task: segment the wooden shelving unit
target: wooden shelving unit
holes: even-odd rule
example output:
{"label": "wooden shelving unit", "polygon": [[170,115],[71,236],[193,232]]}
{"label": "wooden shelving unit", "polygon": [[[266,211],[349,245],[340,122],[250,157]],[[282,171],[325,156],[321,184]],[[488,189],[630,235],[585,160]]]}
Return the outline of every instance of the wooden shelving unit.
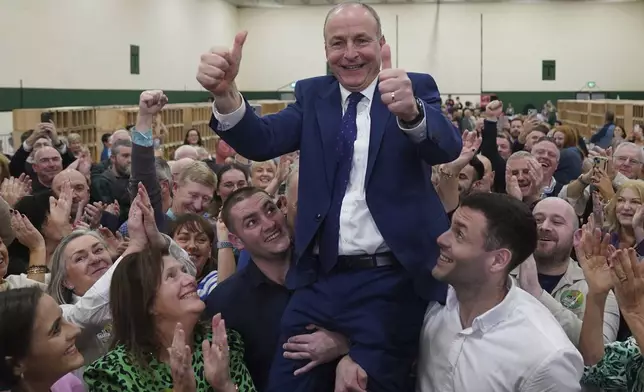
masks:
{"label": "wooden shelving unit", "polygon": [[[21,135],[36,126],[40,121],[41,114],[45,112],[51,112],[59,134],[65,136],[72,132],[80,134],[84,145],[88,147],[95,160],[99,161],[102,148],[101,137],[106,133],[111,133],[119,129],[124,129],[127,125],[135,124],[139,108],[135,106],[101,106],[99,107],[68,107],[33,109],[18,109],[13,111],[14,133],[13,131],[14,148],[19,148]],[[165,159],[171,159],[176,149],[183,144],[186,131],[193,128],[198,130],[202,136],[205,148],[212,153],[215,149],[217,137],[209,126],[212,109],[212,103],[194,103],[192,104],[174,104],[166,105],[161,113],[161,118],[168,132],[163,147]],[[278,112],[288,105],[290,101],[281,101],[268,100],[250,102],[254,109],[260,116]]]}
{"label": "wooden shelving unit", "polygon": [[634,124],[644,125],[644,101],[614,100],[559,100],[557,104],[558,108],[559,118],[564,124],[574,127],[585,137],[590,137],[596,130],[604,125],[604,119],[606,111],[612,111],[615,115],[615,123],[621,127],[629,136],[632,132]]}

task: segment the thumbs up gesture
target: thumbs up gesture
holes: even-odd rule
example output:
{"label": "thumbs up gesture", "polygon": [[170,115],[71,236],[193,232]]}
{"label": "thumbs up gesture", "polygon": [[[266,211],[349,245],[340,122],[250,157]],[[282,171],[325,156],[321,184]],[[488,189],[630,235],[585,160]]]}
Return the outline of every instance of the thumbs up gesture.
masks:
{"label": "thumbs up gesture", "polygon": [[378,86],[383,103],[388,107],[389,111],[405,122],[410,122],[419,116],[419,112],[414,95],[411,82],[405,70],[396,68],[392,68],[391,51],[389,44],[384,44],[381,49],[382,69],[379,75],[379,82]]}
{"label": "thumbs up gesture", "polygon": [[231,49],[225,48],[214,48],[209,52],[202,55],[197,75],[198,82],[215,96],[222,96],[236,89],[234,86],[234,81],[238,73],[242,55],[242,50],[248,33],[244,31],[236,35]]}

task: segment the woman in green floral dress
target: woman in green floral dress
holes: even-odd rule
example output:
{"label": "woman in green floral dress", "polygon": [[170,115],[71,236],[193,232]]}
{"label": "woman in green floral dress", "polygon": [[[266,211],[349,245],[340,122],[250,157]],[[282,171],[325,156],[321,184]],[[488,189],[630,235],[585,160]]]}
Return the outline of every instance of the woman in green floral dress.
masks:
{"label": "woman in green floral dress", "polygon": [[90,391],[109,392],[158,392],[172,390],[176,392],[252,392],[256,391],[243,359],[244,354],[243,343],[237,331],[226,330],[224,321],[218,316],[213,317],[212,326],[205,326],[198,322],[205,305],[197,294],[197,285],[194,277],[186,273],[184,265],[165,252],[154,250],[144,250],[126,255],[114,272],[110,294],[110,304],[113,320],[113,347],[105,356],[95,361],[86,369],[84,377]]}
{"label": "woman in green floral dress", "polygon": [[[581,381],[583,385],[596,387],[609,391],[644,392],[644,363],[638,343],[644,344],[644,263],[639,263],[637,254],[633,248],[618,250],[609,245],[609,235],[602,237],[599,230],[584,224],[581,240],[575,247],[578,260],[583,269],[589,289],[587,296],[586,306],[580,338],[579,348],[587,365]],[[606,298],[611,288],[615,294],[622,314],[632,332],[633,336],[622,342],[613,342],[604,346],[602,333],[604,307]]]}

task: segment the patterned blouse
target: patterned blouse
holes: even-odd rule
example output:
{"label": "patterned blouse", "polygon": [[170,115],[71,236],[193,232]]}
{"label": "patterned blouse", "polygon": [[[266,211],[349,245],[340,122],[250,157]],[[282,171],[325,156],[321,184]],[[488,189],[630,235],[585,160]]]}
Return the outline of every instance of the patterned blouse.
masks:
{"label": "patterned blouse", "polygon": [[[94,362],[85,370],[84,379],[90,392],[119,392],[123,391],[134,392],[163,392],[172,390],[173,386],[171,372],[168,365],[153,358],[149,364],[149,370],[143,369],[134,363],[123,345],[119,345],[104,356]],[[230,351],[230,370],[232,381],[237,385],[240,392],[257,392],[244,362],[244,351],[243,342],[239,333],[233,330],[228,330],[227,334]],[[204,339],[212,340],[212,331],[197,327],[195,332],[192,363],[196,381],[196,392],[214,392],[213,388],[209,385],[204,376],[204,363],[201,344]]]}
{"label": "patterned blouse", "polygon": [[582,384],[587,385],[592,385],[607,391],[644,392],[644,361],[641,355],[640,350],[634,338],[630,337],[624,342],[617,341],[606,345],[603,358],[595,366],[586,366],[582,380]]}

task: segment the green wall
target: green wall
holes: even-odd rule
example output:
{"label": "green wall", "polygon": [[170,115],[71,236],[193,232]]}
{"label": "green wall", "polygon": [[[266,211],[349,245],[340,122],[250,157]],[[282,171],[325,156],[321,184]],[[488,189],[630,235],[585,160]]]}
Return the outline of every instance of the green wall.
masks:
{"label": "green wall", "polygon": [[[485,92],[482,94],[492,94],[497,95],[507,108],[507,103],[512,103],[512,104],[516,111],[523,111],[524,107],[530,104],[540,109],[545,102],[549,100],[556,104],[556,101],[560,99],[575,99],[577,93],[573,91],[567,92],[562,91],[544,92],[508,92],[498,91],[496,92]],[[616,99],[618,95],[620,99],[640,100],[644,100],[644,92],[628,91],[630,92],[605,92],[608,99]]]}
{"label": "green wall", "polygon": [[[33,108],[75,106],[128,105],[137,105],[141,90],[92,90],[70,89],[0,88],[0,111],[8,111],[19,108]],[[496,94],[506,105],[511,102],[516,110],[521,111],[526,105],[531,104],[539,108],[548,100],[555,102],[559,99],[574,99],[577,93],[560,91],[550,92],[508,92],[496,91],[483,94]],[[166,91],[170,102],[178,103],[197,102],[206,102],[209,94],[203,91]],[[279,99],[280,93],[276,92],[246,91],[243,95],[248,99]],[[619,95],[621,99],[635,99],[644,100],[644,92],[607,92],[608,98],[615,98]]]}

